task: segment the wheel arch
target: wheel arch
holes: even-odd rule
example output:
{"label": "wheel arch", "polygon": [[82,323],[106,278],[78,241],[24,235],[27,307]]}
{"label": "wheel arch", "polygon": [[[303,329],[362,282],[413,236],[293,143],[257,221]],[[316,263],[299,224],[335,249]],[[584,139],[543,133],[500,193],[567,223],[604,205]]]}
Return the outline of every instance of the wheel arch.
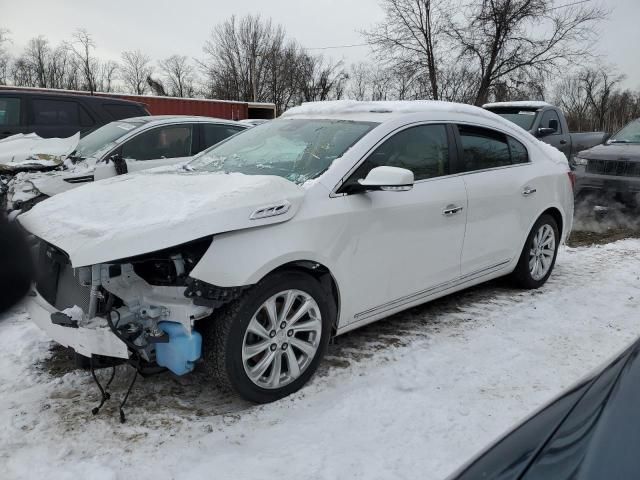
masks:
{"label": "wheel arch", "polygon": [[335,317],[332,329],[332,334],[335,334],[339,322],[340,308],[340,292],[338,283],[330,269],[323,264],[319,262],[311,260],[301,259],[286,262],[274,268],[264,275],[261,280],[273,274],[288,271],[296,271],[305,273],[316,279],[331,296],[335,309]]}
{"label": "wheel arch", "polygon": [[556,221],[561,237],[564,235],[564,218],[562,213],[557,207],[553,206],[548,208],[539,215],[536,219],[536,221],[542,216],[546,214],[550,215]]}

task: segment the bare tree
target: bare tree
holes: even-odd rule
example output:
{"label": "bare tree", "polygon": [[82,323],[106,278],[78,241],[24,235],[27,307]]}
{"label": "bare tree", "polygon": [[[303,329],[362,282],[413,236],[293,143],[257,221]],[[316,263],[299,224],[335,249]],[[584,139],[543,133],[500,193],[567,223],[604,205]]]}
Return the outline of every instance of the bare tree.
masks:
{"label": "bare tree", "polygon": [[10,42],[9,34],[9,30],[0,27],[0,85],[4,85],[7,83],[9,72],[10,56],[5,47],[6,44]]}
{"label": "bare tree", "polygon": [[292,105],[305,100],[325,98],[339,98],[344,94],[346,75],[341,65],[334,64],[304,51],[295,41],[287,40],[284,28],[258,16],[249,15],[241,18],[234,17],[214,27],[210,38],[204,46],[205,58],[200,64],[206,78],[206,96],[233,100],[275,102],[277,113],[281,113]]}
{"label": "bare tree", "polygon": [[[284,49],[285,41],[285,34],[282,26],[274,26],[270,20],[264,20],[259,16],[248,15],[239,19],[233,16],[228,20],[214,27],[210,39],[205,43],[204,50],[206,57],[204,70],[216,95],[223,95],[230,99],[248,101],[263,101],[274,91],[268,84],[274,81],[274,75],[281,69],[280,56]],[[288,44],[289,54],[298,47]],[[288,67],[295,70],[297,61]],[[275,77],[275,82],[279,83],[279,78]]]}
{"label": "bare tree", "polygon": [[195,94],[194,79],[194,69],[185,55],[173,55],[159,62],[159,66],[165,77],[166,82],[172,96],[185,97],[191,97]]}
{"label": "bare tree", "polygon": [[520,75],[525,71],[535,70],[548,74],[559,71],[561,67],[585,58],[594,37],[594,27],[596,22],[606,17],[606,13],[600,6],[583,3],[556,7],[552,0],[474,0],[466,7],[464,23],[451,22],[450,35],[460,47],[460,60],[471,62],[479,73],[478,88],[474,103],[479,106],[487,101],[492,89],[500,82],[508,83],[513,75]]}
{"label": "bare tree", "polygon": [[121,77],[127,89],[132,93],[142,95],[147,91],[147,78],[153,73],[153,69],[151,65],[151,60],[149,56],[144,54],[139,50],[127,51],[122,53],[122,58]]}
{"label": "bare tree", "polygon": [[385,20],[369,31],[364,32],[365,37],[372,46],[380,59],[400,70],[411,73],[427,80],[430,89],[429,96],[436,100],[440,99],[439,72],[439,67],[441,56],[439,49],[447,15],[445,8],[446,2],[439,0],[382,0],[380,4],[385,12]]}
{"label": "bare tree", "polygon": [[97,77],[96,86],[97,89],[102,92],[111,92],[114,86],[114,82],[117,78],[120,67],[118,63],[112,60],[108,60],[99,64],[99,69]]}
{"label": "bare tree", "polygon": [[569,128],[573,130],[581,131],[586,127],[586,123],[588,119],[589,100],[580,75],[565,75],[556,87],[555,98],[555,102],[564,112],[569,124]]}
{"label": "bare tree", "polygon": [[347,75],[342,67],[342,62],[335,63],[320,56],[312,56],[304,54],[301,60],[299,83],[302,99],[304,101],[321,101],[333,99],[339,99],[341,93],[344,89],[344,84],[347,79]]}
{"label": "bare tree", "polygon": [[624,77],[615,73],[611,73],[610,69],[601,67],[596,69],[592,68],[585,69],[581,74],[580,79],[584,87],[585,94],[597,122],[596,128],[601,129],[605,129],[605,119],[609,110],[611,98],[613,92],[616,85],[622,81]]}
{"label": "bare tree", "polygon": [[349,71],[349,81],[348,94],[351,99],[361,101],[367,99],[369,95],[370,85],[370,76],[371,66],[364,62],[360,62],[360,63],[352,65]]}
{"label": "bare tree", "polygon": [[95,44],[91,35],[84,29],[80,29],[73,33],[73,40],[69,45],[69,47],[77,57],[84,81],[83,87],[93,94],[96,90],[97,77],[99,65],[97,60],[93,57],[92,52],[95,48]]}
{"label": "bare tree", "polygon": [[48,72],[51,55],[51,49],[48,41],[44,36],[39,36],[29,41],[22,56],[33,73],[37,82],[36,86],[44,88],[50,86],[48,80]]}

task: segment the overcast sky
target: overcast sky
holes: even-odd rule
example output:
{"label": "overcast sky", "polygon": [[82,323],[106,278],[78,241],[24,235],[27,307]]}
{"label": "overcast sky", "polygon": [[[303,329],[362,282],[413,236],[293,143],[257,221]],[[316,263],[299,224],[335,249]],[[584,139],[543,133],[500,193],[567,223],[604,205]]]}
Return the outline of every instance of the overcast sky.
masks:
{"label": "overcast sky", "polygon": [[[359,32],[382,20],[383,16],[376,0],[153,0],[115,0],[103,1],[54,0],[0,0],[0,28],[9,28],[13,42],[10,48],[15,54],[20,51],[29,38],[42,34],[47,36],[54,45],[69,38],[76,28],[85,28],[93,35],[99,56],[119,59],[120,51],[138,48],[157,59],[176,53],[202,58],[202,47],[213,26],[233,15],[260,14],[282,24],[290,37],[297,39],[304,46],[310,48],[364,43]],[[598,49],[606,63],[616,65],[620,72],[627,75],[625,86],[640,89],[640,0],[601,0],[605,6],[612,9],[611,19],[602,25]],[[349,63],[370,58],[368,46],[314,51]],[[571,3],[575,0],[555,0],[558,5]]]}

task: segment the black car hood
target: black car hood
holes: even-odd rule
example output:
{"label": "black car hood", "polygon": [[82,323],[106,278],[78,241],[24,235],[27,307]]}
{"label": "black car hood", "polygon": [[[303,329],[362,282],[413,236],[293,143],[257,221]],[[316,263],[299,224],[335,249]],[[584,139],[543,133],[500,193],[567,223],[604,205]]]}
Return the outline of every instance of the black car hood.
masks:
{"label": "black car hood", "polygon": [[580,152],[577,156],[589,160],[621,160],[625,161],[630,160],[640,161],[640,144],[602,144]]}
{"label": "black car hood", "polygon": [[637,410],[640,403],[640,339],[596,374],[565,393],[521,424],[452,476],[449,480],[473,480],[480,478],[507,480],[569,479],[596,480],[607,478],[637,478],[640,470],[640,457],[637,453],[637,447],[640,443],[640,429]]}

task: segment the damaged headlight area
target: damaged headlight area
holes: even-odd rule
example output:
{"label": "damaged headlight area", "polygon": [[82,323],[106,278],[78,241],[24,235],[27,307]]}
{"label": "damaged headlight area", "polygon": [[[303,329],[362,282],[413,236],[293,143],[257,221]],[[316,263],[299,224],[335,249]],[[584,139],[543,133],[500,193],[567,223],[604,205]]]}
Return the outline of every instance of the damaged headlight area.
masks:
{"label": "damaged headlight area", "polygon": [[189,274],[209,247],[212,239],[209,237],[168,249],[137,257],[91,266],[73,268],[65,253],[43,242],[38,245],[38,273],[36,288],[41,297],[57,310],[50,315],[50,322],[56,327],[51,332],[55,340],[72,347],[79,353],[86,356],[99,355],[127,358],[131,352],[139,359],[165,367],[179,376],[190,372],[201,355],[201,335],[193,329],[195,322],[210,315],[214,309],[208,305],[199,305],[185,295]]}
{"label": "damaged headlight area", "polygon": [[205,237],[182,245],[143,255],[122,260],[116,263],[123,264],[131,264],[136,274],[152,285],[163,286],[185,286],[189,274],[200,260],[211,244],[213,238]]}

